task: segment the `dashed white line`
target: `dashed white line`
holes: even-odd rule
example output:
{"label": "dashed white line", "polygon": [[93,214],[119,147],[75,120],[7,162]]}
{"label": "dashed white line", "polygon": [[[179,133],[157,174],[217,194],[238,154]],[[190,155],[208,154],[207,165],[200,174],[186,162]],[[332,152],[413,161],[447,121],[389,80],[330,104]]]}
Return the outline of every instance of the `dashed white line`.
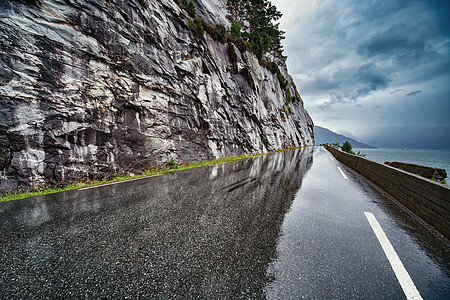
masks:
{"label": "dashed white line", "polygon": [[333,161],[335,161],[335,159],[334,158],[330,156],[329,158]]}
{"label": "dashed white line", "polygon": [[408,300],[412,300],[412,299],[416,300],[423,299],[420,294],[407,271],[398,256],[383,230],[373,214],[369,212],[364,212],[377,238],[383,249],[400,284]]}
{"label": "dashed white line", "polygon": [[348,180],[348,178],[340,167],[337,167],[337,168],[343,177],[344,179]]}
{"label": "dashed white line", "polygon": [[101,187],[112,185],[120,183],[132,181],[149,178],[159,176],[163,174],[157,174],[155,175],[148,176],[136,178],[120,181],[104,184],[97,185],[83,188],[77,189],[80,191],[96,188]]}

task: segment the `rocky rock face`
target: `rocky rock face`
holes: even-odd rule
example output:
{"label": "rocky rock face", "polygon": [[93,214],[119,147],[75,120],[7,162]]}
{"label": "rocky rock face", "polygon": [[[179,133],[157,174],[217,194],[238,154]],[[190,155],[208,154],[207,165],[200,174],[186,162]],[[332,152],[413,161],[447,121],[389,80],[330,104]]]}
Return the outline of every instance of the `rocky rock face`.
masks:
{"label": "rocky rock face", "polygon": [[[165,164],[172,158],[178,163],[209,159],[244,153],[248,154],[313,143],[313,123],[301,104],[291,105],[291,113],[282,112],[285,96],[276,76],[261,66],[253,54],[239,51],[233,44],[221,43],[206,34],[198,36],[188,27],[189,16],[172,0],[60,0],[26,1],[0,1],[0,190],[10,190],[112,175],[116,173],[135,172]],[[198,0],[196,4],[199,14],[210,21],[216,13],[218,20],[225,20],[224,1]],[[299,95],[293,84],[290,94]],[[292,81],[284,68],[285,77]]]}

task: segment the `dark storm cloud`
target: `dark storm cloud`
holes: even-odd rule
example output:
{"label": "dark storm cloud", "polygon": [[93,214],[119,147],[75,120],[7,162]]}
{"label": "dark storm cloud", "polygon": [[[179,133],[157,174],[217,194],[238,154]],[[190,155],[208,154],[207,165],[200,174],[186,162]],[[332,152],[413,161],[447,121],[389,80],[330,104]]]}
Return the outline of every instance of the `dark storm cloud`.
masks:
{"label": "dark storm cloud", "polygon": [[407,96],[411,96],[423,93],[424,92],[420,90],[416,90],[416,91],[411,92],[405,95]]}
{"label": "dark storm cloud", "polygon": [[[433,0],[429,2],[421,0],[363,1],[358,0],[324,1],[319,4],[311,4],[311,2],[301,0],[296,6],[311,9],[307,14],[297,17],[288,29],[286,48],[293,51],[298,59],[288,61],[290,69],[295,73],[310,73],[308,77],[304,76],[300,85],[304,90],[313,94],[328,93],[330,104],[346,103],[359,100],[363,97],[384,89],[395,86],[395,78],[401,78],[407,82],[409,77],[416,82],[422,82],[449,73],[448,41],[443,40],[441,27],[435,19],[436,12],[448,6],[442,1]],[[302,38],[305,45],[299,45],[298,35],[292,28],[301,29],[310,28]],[[289,4],[291,10],[296,5]],[[290,32],[297,36],[289,37]]]}
{"label": "dark storm cloud", "polygon": [[[285,47],[288,58],[288,67],[305,101],[305,105],[316,123],[347,130],[370,131],[373,126],[394,124],[401,125],[420,122],[432,126],[449,123],[448,113],[450,109],[450,47],[450,0],[373,0],[369,1],[353,0],[323,0],[319,1],[303,0],[272,0],[281,9],[284,15],[281,21],[281,28],[286,32]],[[342,119],[334,120],[328,116],[338,114]]]}
{"label": "dark storm cloud", "polygon": [[313,81],[305,86],[309,89],[314,89],[322,91],[327,90],[329,94],[329,100],[324,103],[328,105],[331,104],[347,103],[356,101],[360,98],[378,90],[381,90],[387,87],[392,80],[391,73],[378,67],[373,63],[368,63],[358,67],[342,69],[327,76],[318,77]]}
{"label": "dark storm cloud", "polygon": [[363,96],[373,91],[386,88],[392,80],[390,72],[388,72],[379,68],[372,62],[360,67],[355,75],[355,82],[362,82],[366,86],[360,89],[359,96]]}
{"label": "dark storm cloud", "polygon": [[389,93],[389,95],[392,95],[405,90],[402,89],[397,89]]}
{"label": "dark storm cloud", "polygon": [[422,38],[397,26],[397,28],[391,28],[382,32],[376,33],[368,39],[360,43],[358,47],[358,54],[362,55],[369,58],[374,58],[378,60],[385,60],[390,58],[394,59],[397,64],[401,64],[404,67],[421,61],[428,57],[436,54],[436,53],[429,44]]}
{"label": "dark storm cloud", "polygon": [[450,1],[446,0],[428,0],[427,3],[428,7],[434,11],[435,15],[435,19],[438,24],[439,28],[439,31],[444,35],[450,35],[450,20],[449,16],[450,12]]}

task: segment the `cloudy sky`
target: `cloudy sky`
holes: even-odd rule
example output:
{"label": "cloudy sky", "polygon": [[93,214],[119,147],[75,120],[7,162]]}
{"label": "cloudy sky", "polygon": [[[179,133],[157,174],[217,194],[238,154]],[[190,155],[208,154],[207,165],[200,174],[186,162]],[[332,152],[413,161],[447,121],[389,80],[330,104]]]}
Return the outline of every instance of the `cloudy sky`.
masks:
{"label": "cloudy sky", "polygon": [[341,133],[348,132],[359,138],[371,135],[380,128],[419,127],[450,127],[450,1],[437,0],[271,0],[282,13],[281,28],[286,32],[284,41],[285,53],[288,57],[288,67],[305,102],[305,106],[316,124]]}

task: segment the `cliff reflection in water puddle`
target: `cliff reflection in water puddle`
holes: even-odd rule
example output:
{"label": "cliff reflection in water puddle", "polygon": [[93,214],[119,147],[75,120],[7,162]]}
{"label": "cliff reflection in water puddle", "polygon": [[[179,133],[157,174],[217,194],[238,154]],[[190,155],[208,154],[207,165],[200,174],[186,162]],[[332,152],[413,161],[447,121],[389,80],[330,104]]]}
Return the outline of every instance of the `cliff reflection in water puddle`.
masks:
{"label": "cliff reflection in water puddle", "polygon": [[18,297],[35,296],[87,296],[91,298],[110,296],[137,296],[167,298],[264,298],[264,288],[270,280],[266,270],[274,258],[281,225],[305,174],[311,168],[313,147],[287,151],[231,163],[176,172],[157,177],[88,190],[63,193],[0,204],[0,223],[2,230],[2,242],[0,246],[0,261],[2,271],[0,299],[13,295]]}

